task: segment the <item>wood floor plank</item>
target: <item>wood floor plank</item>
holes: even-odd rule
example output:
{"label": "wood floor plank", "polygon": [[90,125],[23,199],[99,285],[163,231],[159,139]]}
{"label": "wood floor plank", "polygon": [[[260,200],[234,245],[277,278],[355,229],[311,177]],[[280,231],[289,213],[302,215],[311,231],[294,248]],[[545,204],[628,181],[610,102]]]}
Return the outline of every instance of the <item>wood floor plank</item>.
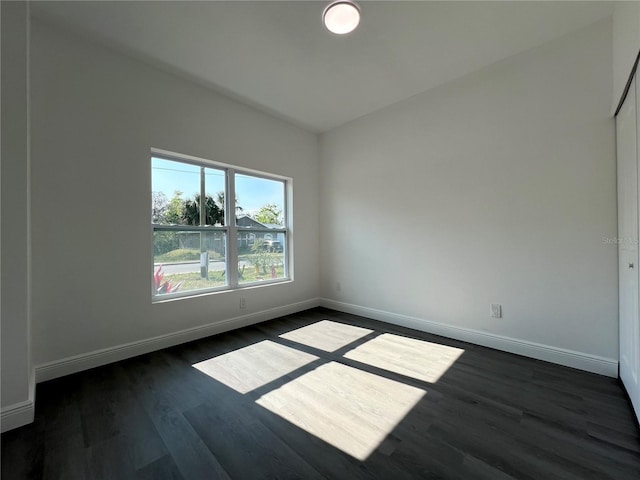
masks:
{"label": "wood floor plank", "polygon": [[621,432],[615,429],[591,422],[587,422],[587,431],[590,436],[623,448],[625,448],[635,453],[640,453],[640,437],[637,432],[632,434]]}
{"label": "wood floor plank", "polygon": [[34,480],[41,479],[43,474],[44,456],[44,444],[41,425],[35,425],[31,425],[3,433],[1,440],[1,461],[0,478],[5,479],[28,480]]}
{"label": "wood floor plank", "polygon": [[330,444],[319,438],[299,428],[292,428],[291,424],[283,423],[281,418],[262,408],[254,409],[256,417],[288,445],[309,462],[316,470],[329,479],[337,479],[341,478],[357,480],[376,479],[374,478],[399,480],[415,478],[413,473],[406,469],[404,465],[389,461],[388,457],[382,458],[372,456],[365,462],[361,462]]}
{"label": "wood floor plank", "polygon": [[473,478],[479,480],[514,480],[514,477],[472,456],[467,454],[464,459],[462,468],[466,475],[464,478]]}
{"label": "wood floor plank", "polygon": [[94,443],[87,448],[88,479],[96,480],[116,480],[126,478],[133,478],[135,474],[135,470],[126,439],[122,435],[118,434],[101,441]]}
{"label": "wood floor plank", "polygon": [[334,352],[349,345],[366,336],[374,332],[373,330],[328,320],[320,320],[320,321],[279,334],[279,337],[316,348],[328,352]]}
{"label": "wood floor plank", "polygon": [[184,480],[184,479],[173,459],[169,454],[147,465],[136,472],[136,480]]}
{"label": "wood floor plank", "polygon": [[317,436],[359,459],[365,459],[393,429],[427,392],[333,362],[319,367],[313,371],[258,399],[257,403],[308,432]]}
{"label": "wood floor plank", "polygon": [[140,380],[135,374],[131,374],[132,388],[141,404],[151,419],[183,477],[195,480],[199,479],[208,480],[230,478],[211,451],[206,446],[180,411],[175,408],[167,398],[160,387],[155,386]]}
{"label": "wood floor plank", "polygon": [[[522,452],[535,454],[538,461],[552,465],[551,470],[566,471],[563,475],[569,479],[574,472],[580,478],[604,478],[598,464],[583,456],[578,456],[569,451],[564,444],[546,437],[539,435],[537,430],[522,428],[521,418],[516,419],[484,412],[480,413],[459,404],[454,398],[451,401],[441,404],[437,422],[446,421],[462,425],[468,430],[484,432],[484,441],[498,440],[507,442],[510,447],[509,454]],[[561,456],[557,455],[558,450],[565,448],[565,453]]]}
{"label": "wood floor plank", "polygon": [[600,478],[605,479],[632,478],[640,478],[640,456],[624,449],[611,449],[607,443],[600,442],[586,435],[577,435],[558,428],[555,424],[547,422],[543,419],[534,417],[528,414],[524,414],[521,423],[523,429],[531,434],[533,438],[537,438],[539,443],[562,452],[563,456],[577,463],[581,463],[596,471],[600,471]]}
{"label": "wood floor plank", "polygon": [[88,457],[89,449],[85,448],[82,432],[78,430],[74,433],[68,434],[64,437],[49,437],[45,439],[45,452],[43,470],[43,478],[54,480],[82,480],[91,478],[89,470]]}
{"label": "wood floor plank", "polygon": [[257,479],[288,478],[323,479],[322,475],[278,437],[253,416],[249,415],[247,409],[237,409],[237,403],[224,403],[206,404],[185,412],[185,416],[210,450],[216,454],[232,478],[246,478]]}

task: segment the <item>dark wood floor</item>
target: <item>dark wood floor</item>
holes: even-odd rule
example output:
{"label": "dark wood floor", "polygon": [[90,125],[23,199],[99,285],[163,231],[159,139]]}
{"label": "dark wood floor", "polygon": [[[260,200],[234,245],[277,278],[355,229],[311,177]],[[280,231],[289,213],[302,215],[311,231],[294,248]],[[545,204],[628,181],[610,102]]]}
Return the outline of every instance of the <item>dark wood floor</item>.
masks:
{"label": "dark wood floor", "polygon": [[2,479],[240,479],[432,479],[640,479],[640,436],[622,390],[616,380],[328,310],[317,309],[102,367],[37,385],[36,422],[2,435]]}

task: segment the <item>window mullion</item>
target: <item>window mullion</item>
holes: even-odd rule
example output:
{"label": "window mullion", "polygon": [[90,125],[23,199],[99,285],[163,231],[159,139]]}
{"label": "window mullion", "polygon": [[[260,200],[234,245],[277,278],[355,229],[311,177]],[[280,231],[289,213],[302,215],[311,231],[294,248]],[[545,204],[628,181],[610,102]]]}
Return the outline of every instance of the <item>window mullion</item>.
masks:
{"label": "window mullion", "polygon": [[237,230],[235,212],[235,200],[236,196],[235,191],[235,170],[230,168],[226,170],[226,179],[225,212],[225,223],[227,226],[227,249],[226,264],[227,278],[230,288],[237,288],[238,284],[238,249]]}
{"label": "window mullion", "polygon": [[[206,210],[207,206],[206,197],[205,174],[205,168],[200,166],[200,191],[199,214],[199,226],[206,226],[206,217],[207,213]],[[206,233],[202,230],[200,233],[200,261],[201,277],[204,278],[209,279],[209,275],[208,271],[209,265],[209,260],[206,245]]]}

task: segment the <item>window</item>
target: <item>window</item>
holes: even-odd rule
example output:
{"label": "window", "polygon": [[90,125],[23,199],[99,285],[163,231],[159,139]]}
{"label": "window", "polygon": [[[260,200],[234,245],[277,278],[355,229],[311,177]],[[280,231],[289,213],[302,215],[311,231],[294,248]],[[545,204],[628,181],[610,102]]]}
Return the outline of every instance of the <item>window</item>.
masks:
{"label": "window", "polygon": [[287,194],[291,184],[290,179],[198,159],[154,153],[151,158],[152,180],[151,218],[153,237],[152,293],[155,300],[285,281],[290,278],[288,257],[290,238],[287,209]]}

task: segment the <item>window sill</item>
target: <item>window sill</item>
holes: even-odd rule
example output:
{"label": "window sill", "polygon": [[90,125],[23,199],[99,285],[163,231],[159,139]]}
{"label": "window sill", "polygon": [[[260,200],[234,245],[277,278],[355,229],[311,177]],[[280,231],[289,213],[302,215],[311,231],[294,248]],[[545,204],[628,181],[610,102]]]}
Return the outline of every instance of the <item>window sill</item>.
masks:
{"label": "window sill", "polygon": [[239,292],[272,286],[276,285],[289,284],[293,283],[293,279],[285,278],[286,279],[268,280],[255,282],[244,284],[235,288],[225,287],[218,287],[210,289],[202,290],[171,294],[159,295],[152,296],[152,304],[158,304],[182,300],[198,298],[206,296],[216,295],[234,292]]}

